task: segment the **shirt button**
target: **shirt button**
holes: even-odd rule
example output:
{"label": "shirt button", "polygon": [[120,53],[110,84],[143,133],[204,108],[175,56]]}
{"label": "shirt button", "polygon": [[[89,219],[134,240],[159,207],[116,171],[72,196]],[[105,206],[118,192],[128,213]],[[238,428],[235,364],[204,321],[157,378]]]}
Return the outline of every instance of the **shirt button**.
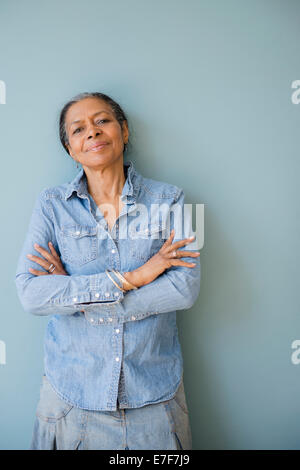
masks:
{"label": "shirt button", "polygon": [[74,297],[73,300],[75,302],[78,300],[77,297]]}
{"label": "shirt button", "polygon": [[104,321],[103,318],[100,318],[99,321],[102,322]]}
{"label": "shirt button", "polygon": [[135,316],[131,316],[131,319],[134,320],[137,318]]}
{"label": "shirt button", "polygon": [[112,249],[111,252],[114,253],[117,251],[114,249]]}
{"label": "shirt button", "polygon": [[95,297],[97,297],[98,298],[100,294],[99,293],[95,293]]}
{"label": "shirt button", "polygon": [[114,292],[116,293],[114,294],[116,297],[120,295],[119,294],[118,292]]}
{"label": "shirt button", "polygon": [[105,292],[105,296],[108,297],[109,297],[110,293],[109,295],[109,292]]}
{"label": "shirt button", "polygon": [[116,357],[115,359],[118,363],[119,361],[119,357]]}
{"label": "shirt button", "polygon": [[90,322],[93,323],[94,321],[93,317],[92,319],[91,317]]}
{"label": "shirt button", "polygon": [[109,322],[112,322],[113,319],[110,317],[108,319]]}
{"label": "shirt button", "polygon": [[118,329],[115,330],[117,334],[118,333],[121,331]]}

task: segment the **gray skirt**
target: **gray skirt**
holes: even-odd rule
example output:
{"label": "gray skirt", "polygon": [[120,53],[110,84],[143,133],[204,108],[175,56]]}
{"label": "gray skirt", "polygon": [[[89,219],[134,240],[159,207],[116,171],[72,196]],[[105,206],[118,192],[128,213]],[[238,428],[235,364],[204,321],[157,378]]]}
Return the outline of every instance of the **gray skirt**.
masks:
{"label": "gray skirt", "polygon": [[149,450],[192,450],[192,438],[184,387],[182,379],[175,395],[172,399],[155,404],[147,405],[139,408],[119,409],[115,411],[94,411],[81,409],[68,404],[57,395],[44,374],[42,381],[39,401],[37,407],[30,450]]}

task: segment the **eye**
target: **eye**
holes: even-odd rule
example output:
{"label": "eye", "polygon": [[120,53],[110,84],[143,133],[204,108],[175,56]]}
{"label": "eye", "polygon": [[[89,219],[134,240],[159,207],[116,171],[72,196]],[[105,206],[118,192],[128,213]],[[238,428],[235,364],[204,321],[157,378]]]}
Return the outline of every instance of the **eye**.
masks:
{"label": "eye", "polygon": [[97,124],[103,122],[108,122],[108,119],[103,119],[101,120],[97,120],[96,122]]}
{"label": "eye", "polygon": [[74,130],[73,134],[78,133],[78,131],[79,131],[83,128],[78,128]]}

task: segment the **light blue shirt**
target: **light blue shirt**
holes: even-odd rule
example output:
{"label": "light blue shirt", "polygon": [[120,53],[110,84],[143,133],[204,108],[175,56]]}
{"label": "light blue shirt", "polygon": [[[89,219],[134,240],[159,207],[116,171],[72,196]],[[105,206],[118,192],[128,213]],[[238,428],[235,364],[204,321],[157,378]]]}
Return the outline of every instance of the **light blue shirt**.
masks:
{"label": "light blue shirt", "polygon": [[[176,310],[189,309],[195,302],[200,292],[200,259],[189,257],[180,258],[185,261],[197,263],[195,267],[173,266],[165,271],[149,284],[123,293],[108,277],[104,270],[114,269],[122,273],[133,270],[141,266],[158,251],[168,237],[177,217],[173,208],[180,207],[183,215],[184,193],[182,189],[170,184],[144,177],[135,169],[132,160],[124,163],[126,179],[121,198],[124,206],[111,231],[101,212],[88,192],[85,172],[82,168],[72,182],[43,189],[37,198],[18,262],[15,279],[18,295],[24,310],[32,314],[50,316],[46,331],[44,367],[49,382],[60,397],[76,407],[85,409],[114,411],[118,408],[136,408],[170,399],[174,396],[183,375],[183,363],[176,322]],[[50,240],[53,244],[68,275],[50,275],[37,276],[29,272],[29,268],[44,270],[39,264],[27,258],[27,253],[42,257],[34,248],[35,242],[50,252],[47,244]],[[190,236],[185,232],[177,237],[173,241]],[[120,281],[113,275],[114,280],[120,285]],[[190,250],[188,243],[183,249]]]}

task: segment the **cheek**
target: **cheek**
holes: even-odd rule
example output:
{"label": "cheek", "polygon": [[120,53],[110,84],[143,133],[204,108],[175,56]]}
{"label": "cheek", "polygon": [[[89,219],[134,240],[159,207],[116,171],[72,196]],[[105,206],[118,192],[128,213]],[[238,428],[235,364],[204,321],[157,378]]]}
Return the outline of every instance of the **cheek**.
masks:
{"label": "cheek", "polygon": [[71,148],[72,151],[76,153],[77,152],[81,150],[82,146],[83,139],[79,137],[70,137],[69,140],[69,144]]}
{"label": "cheek", "polygon": [[120,140],[120,136],[119,134],[115,132],[113,133],[108,133],[108,132],[106,133],[108,140],[109,138],[110,143],[109,147],[112,152],[117,153],[118,153],[120,149],[122,146],[122,141]]}
{"label": "cheek", "polygon": [[111,137],[114,142],[115,140],[115,143],[124,141],[123,140],[123,137],[122,132],[119,125],[115,125],[115,124],[108,129],[107,130]]}
{"label": "cheek", "polygon": [[123,137],[122,132],[118,129],[119,130],[115,130],[115,132],[113,136],[113,143],[116,148],[121,149],[122,149],[124,145],[123,141]]}

